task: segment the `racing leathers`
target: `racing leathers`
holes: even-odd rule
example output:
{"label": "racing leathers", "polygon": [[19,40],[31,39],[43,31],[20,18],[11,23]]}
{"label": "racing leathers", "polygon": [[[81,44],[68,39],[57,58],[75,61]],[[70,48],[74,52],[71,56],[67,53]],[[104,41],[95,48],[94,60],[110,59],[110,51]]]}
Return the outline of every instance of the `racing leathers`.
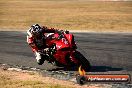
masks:
{"label": "racing leathers", "polygon": [[30,46],[31,47],[33,52],[35,53],[36,59],[39,65],[41,65],[45,62],[42,60],[41,52],[43,51],[41,50],[48,51],[49,47],[46,46],[46,38],[47,38],[45,34],[46,33],[52,33],[59,32],[59,30],[52,28],[48,28],[44,26],[42,28],[41,26],[41,30],[40,33],[38,37],[34,37],[31,33],[31,31],[30,33],[31,29],[27,30],[27,35],[28,33],[27,38],[27,42]]}

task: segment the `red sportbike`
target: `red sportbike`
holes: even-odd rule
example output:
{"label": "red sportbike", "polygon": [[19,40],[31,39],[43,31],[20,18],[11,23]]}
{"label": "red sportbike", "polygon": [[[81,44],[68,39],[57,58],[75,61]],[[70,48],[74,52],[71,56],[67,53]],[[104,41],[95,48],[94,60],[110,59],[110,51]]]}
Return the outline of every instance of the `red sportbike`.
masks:
{"label": "red sportbike", "polygon": [[49,53],[43,53],[43,56],[47,58],[44,60],[46,60],[51,63],[53,63],[58,66],[71,67],[75,66],[76,67],[80,66],[81,65],[83,69],[87,70],[88,71],[89,71],[91,67],[89,62],[80,52],[76,50],[77,48],[76,43],[75,43],[73,34],[69,33],[69,31],[62,31],[60,34],[56,33],[48,35],[47,36],[46,42],[47,46],[51,47],[50,48],[48,52]]}

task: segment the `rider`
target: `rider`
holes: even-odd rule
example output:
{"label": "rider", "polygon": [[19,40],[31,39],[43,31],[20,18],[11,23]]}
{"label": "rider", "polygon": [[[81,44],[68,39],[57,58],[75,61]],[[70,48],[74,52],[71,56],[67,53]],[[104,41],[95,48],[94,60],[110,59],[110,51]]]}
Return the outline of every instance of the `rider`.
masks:
{"label": "rider", "polygon": [[46,53],[49,49],[50,48],[46,46],[46,37],[45,33],[57,33],[55,32],[59,33],[63,30],[60,31],[56,29],[52,28],[49,28],[45,26],[42,26],[42,27],[37,24],[34,25],[32,25],[30,29],[27,30],[27,35],[28,33],[27,38],[27,42],[31,47],[33,51],[35,54],[37,62],[40,66],[41,65],[45,62],[42,60],[41,52],[43,49]]}

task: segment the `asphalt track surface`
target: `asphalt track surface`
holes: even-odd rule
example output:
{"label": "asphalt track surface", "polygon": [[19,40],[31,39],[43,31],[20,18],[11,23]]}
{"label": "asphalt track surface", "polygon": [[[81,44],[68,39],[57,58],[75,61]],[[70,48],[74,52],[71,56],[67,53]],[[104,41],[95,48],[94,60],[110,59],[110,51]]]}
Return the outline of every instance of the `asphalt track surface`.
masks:
{"label": "asphalt track surface", "polygon": [[[132,34],[116,34],[94,33],[72,33],[75,35],[75,39],[78,47],[78,51],[80,51],[90,62],[92,66],[92,68],[91,72],[112,72],[117,71],[121,72],[124,71],[128,72],[132,72]],[[4,64],[15,65],[21,66],[38,68],[43,69],[49,70],[56,69],[56,67],[46,62],[43,65],[39,66],[36,62],[35,58],[31,50],[31,49],[26,42],[26,33],[24,32],[7,32],[1,31],[0,34],[0,63]]]}

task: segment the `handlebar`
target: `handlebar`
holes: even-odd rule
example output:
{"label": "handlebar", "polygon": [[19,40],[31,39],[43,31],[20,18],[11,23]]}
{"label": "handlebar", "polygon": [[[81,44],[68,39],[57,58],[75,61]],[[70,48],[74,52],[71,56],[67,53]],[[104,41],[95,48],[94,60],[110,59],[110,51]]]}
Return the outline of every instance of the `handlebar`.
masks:
{"label": "handlebar", "polygon": [[64,38],[64,34],[69,34],[69,31],[65,30],[66,31],[61,30],[59,34],[58,32],[59,36],[58,39]]}

